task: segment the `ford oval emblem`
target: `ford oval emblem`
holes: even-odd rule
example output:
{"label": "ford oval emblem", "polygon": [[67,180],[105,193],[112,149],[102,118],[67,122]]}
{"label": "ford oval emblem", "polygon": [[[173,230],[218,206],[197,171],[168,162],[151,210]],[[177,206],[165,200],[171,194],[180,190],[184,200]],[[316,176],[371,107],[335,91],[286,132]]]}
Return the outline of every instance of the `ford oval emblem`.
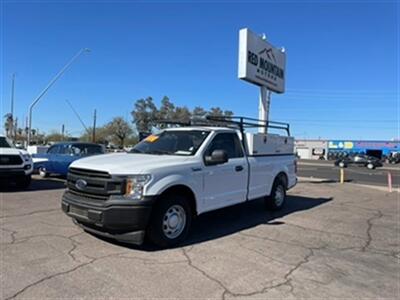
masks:
{"label": "ford oval emblem", "polygon": [[82,179],[78,179],[75,184],[75,187],[79,190],[84,190],[86,188],[87,184],[87,182],[86,181]]}

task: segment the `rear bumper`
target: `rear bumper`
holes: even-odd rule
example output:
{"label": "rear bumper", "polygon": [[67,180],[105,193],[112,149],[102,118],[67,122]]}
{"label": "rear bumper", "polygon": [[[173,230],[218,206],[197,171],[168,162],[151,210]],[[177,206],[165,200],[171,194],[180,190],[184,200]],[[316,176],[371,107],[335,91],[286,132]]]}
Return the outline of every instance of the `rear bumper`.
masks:
{"label": "rear bumper", "polygon": [[288,190],[292,188],[297,185],[298,180],[297,176],[290,182],[289,183],[287,189]]}
{"label": "rear bumper", "polygon": [[75,220],[75,222],[85,230],[95,234],[125,242],[140,244],[143,242],[144,232],[147,227],[155,198],[153,197],[131,203],[126,199],[121,196],[120,199],[114,197],[112,200],[100,201],[102,200],[88,200],[82,197],[77,197],[66,191],[63,196],[62,201],[62,211]]}

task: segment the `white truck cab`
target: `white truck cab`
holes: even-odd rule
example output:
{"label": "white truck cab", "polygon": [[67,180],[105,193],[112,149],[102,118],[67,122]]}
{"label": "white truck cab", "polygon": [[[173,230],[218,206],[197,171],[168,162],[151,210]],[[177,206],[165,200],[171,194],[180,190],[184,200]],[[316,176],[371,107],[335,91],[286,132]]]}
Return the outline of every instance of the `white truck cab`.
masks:
{"label": "white truck cab", "polygon": [[8,183],[15,182],[18,187],[25,188],[29,186],[31,181],[31,176],[33,169],[33,164],[31,155],[27,151],[16,148],[11,141],[6,136],[0,135],[0,180],[4,181],[4,180]]}
{"label": "white truck cab", "polygon": [[170,247],[180,242],[187,236],[193,217],[209,211],[264,197],[267,208],[280,209],[284,204],[287,190],[296,184],[296,163],[294,153],[293,138],[286,136],[244,133],[244,131],[226,127],[190,126],[166,129],[155,135],[151,135],[139,143],[128,153],[114,153],[80,159],[71,164],[67,178],[67,189],[63,196],[62,203],[62,210],[85,230],[100,235],[126,242],[141,244],[145,235],[150,241],[161,247]]}

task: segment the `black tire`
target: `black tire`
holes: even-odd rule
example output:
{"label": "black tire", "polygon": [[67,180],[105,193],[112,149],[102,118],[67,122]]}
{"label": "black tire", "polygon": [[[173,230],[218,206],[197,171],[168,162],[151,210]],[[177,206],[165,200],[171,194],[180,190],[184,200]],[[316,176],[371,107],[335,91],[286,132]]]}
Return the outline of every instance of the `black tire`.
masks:
{"label": "black tire", "polygon": [[29,187],[29,186],[31,182],[31,175],[27,175],[27,176],[20,177],[16,179],[16,186],[19,188],[25,188]]}
{"label": "black tire", "polygon": [[[188,235],[192,220],[192,210],[187,199],[184,196],[171,194],[161,198],[155,206],[151,218],[149,226],[147,230],[147,237],[150,242],[161,248],[169,248],[177,245],[183,241]],[[167,214],[169,214],[174,211],[174,209],[182,210],[180,212],[185,214],[185,220],[182,231],[176,236],[171,233],[169,237],[167,232],[170,228],[164,223],[167,223],[166,218],[168,218]],[[176,217],[180,214],[176,213]],[[176,233],[181,230],[177,230]]]}
{"label": "black tire", "polygon": [[266,209],[276,211],[282,209],[282,208],[285,204],[286,200],[286,192],[287,186],[285,178],[281,176],[275,179],[271,192],[270,196],[265,197],[265,203]]}
{"label": "black tire", "polygon": [[46,168],[44,167],[40,167],[38,170],[39,174],[41,178],[46,178],[50,175],[48,174],[50,173],[46,172]]}

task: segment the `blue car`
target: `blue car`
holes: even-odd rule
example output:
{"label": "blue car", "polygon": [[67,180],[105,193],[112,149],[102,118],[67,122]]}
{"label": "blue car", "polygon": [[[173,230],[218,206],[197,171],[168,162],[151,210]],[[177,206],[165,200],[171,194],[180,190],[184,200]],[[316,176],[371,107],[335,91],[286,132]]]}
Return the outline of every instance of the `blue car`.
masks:
{"label": "blue car", "polygon": [[39,175],[44,178],[52,174],[56,174],[64,176],[67,175],[69,165],[74,161],[87,156],[95,155],[104,154],[104,146],[92,143],[74,142],[63,142],[52,145],[47,151],[47,153],[33,155],[34,170],[38,171]]}

